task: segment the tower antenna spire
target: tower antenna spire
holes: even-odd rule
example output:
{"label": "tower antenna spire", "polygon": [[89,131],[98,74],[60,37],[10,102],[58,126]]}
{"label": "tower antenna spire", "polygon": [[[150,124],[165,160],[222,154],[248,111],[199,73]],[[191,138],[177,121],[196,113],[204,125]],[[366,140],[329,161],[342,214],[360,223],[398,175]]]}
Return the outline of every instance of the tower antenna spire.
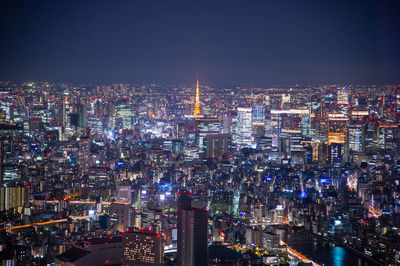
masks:
{"label": "tower antenna spire", "polygon": [[196,116],[200,115],[200,110],[199,93],[199,78],[197,75],[196,80],[197,78],[196,91],[195,105],[194,116]]}

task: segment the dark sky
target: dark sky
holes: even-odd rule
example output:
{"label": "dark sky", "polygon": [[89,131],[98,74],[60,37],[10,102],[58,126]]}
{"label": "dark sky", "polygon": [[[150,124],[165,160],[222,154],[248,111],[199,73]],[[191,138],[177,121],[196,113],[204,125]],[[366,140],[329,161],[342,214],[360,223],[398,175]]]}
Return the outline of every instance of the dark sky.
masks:
{"label": "dark sky", "polygon": [[214,86],[273,86],[277,85],[335,83],[358,84],[381,83],[398,83],[400,79],[400,1],[339,0],[325,1],[292,0],[230,1],[217,0],[209,1],[174,1],[170,0],[116,1],[55,1],[23,1],[0,1],[0,80],[26,80],[106,83],[127,81],[135,83],[150,82],[165,84],[178,83],[193,84],[195,77],[199,75],[202,83]]}

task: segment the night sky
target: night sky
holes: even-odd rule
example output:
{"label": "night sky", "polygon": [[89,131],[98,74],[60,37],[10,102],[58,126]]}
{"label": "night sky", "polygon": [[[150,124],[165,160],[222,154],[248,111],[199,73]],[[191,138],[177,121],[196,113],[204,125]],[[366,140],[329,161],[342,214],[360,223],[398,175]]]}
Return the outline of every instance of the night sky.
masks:
{"label": "night sky", "polygon": [[105,83],[124,82],[143,83],[178,84],[193,85],[198,74],[202,83],[212,86],[273,86],[298,84],[302,85],[327,83],[354,84],[391,84],[400,82],[400,1],[337,0],[331,1],[283,0],[265,1],[154,1],[150,0],[136,1],[21,1],[13,0],[0,2],[0,79],[23,81],[30,80],[45,81]]}

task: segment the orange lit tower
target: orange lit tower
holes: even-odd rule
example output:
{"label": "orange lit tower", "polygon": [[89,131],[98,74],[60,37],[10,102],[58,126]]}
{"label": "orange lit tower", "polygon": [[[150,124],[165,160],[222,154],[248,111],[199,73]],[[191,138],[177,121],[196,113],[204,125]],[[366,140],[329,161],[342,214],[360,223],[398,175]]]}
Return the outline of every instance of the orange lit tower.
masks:
{"label": "orange lit tower", "polygon": [[199,95],[199,81],[197,77],[197,80],[196,92],[195,105],[194,116],[196,116],[200,115],[200,110]]}

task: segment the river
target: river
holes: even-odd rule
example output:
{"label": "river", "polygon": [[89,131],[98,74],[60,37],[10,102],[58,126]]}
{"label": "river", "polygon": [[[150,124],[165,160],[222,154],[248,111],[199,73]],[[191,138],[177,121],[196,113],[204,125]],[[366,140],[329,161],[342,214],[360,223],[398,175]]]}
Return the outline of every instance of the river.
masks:
{"label": "river", "polygon": [[285,242],[292,248],[296,250],[315,262],[328,266],[340,266],[344,265],[359,266],[367,266],[372,265],[363,259],[341,247],[322,240],[318,240],[314,237],[304,234],[298,231],[291,231],[286,229],[274,228],[273,232],[281,236],[281,239]]}

